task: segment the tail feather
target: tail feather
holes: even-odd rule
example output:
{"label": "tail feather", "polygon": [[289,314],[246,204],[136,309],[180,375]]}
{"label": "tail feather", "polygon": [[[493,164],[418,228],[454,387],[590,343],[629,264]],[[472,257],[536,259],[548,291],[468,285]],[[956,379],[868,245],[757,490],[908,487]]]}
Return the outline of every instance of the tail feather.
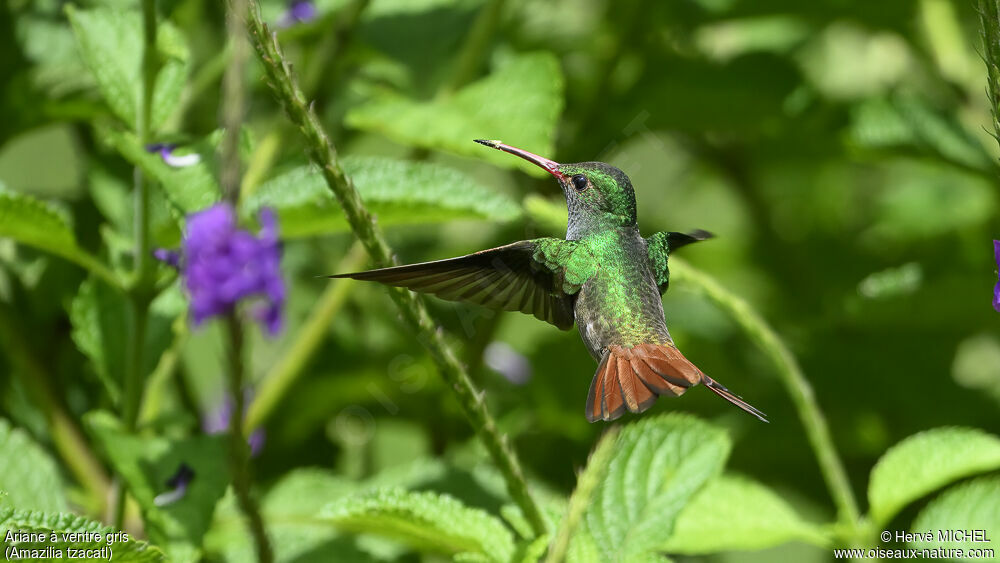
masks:
{"label": "tail feather", "polygon": [[761,420],[767,421],[764,414],[703,373],[680,353],[672,344],[659,344],[646,343],[630,348],[614,345],[610,346],[602,358],[591,384],[587,399],[586,414],[588,421],[604,420],[609,421],[619,418],[626,410],[637,413],[647,410],[660,395],[679,397],[690,387],[702,382],[717,394]]}
{"label": "tail feather", "polygon": [[724,386],[708,376],[703,375],[703,382],[711,391],[765,423],[769,422],[764,413],[751,405],[741,398],[730,391]]}

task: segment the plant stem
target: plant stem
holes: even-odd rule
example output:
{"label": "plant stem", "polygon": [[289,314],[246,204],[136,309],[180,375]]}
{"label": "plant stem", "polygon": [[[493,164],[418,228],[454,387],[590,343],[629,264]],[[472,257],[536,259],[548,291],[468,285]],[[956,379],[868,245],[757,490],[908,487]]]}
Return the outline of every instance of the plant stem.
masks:
{"label": "plant stem", "polygon": [[[264,423],[295,382],[305,366],[322,343],[331,321],[346,301],[352,285],[349,280],[335,280],[327,285],[326,289],[316,304],[309,318],[296,335],[291,346],[265,377],[248,409],[245,424],[245,432],[247,436]],[[359,244],[355,242],[345,259],[337,266],[336,271],[353,271],[363,266],[366,255]]]}
{"label": "plant stem", "polygon": [[490,0],[480,11],[460,50],[448,80],[441,87],[437,95],[444,97],[449,96],[473,79],[482,64],[488,46],[500,21],[505,0]]}
{"label": "plant stem", "polygon": [[251,494],[251,478],[249,468],[249,448],[244,435],[243,424],[245,400],[243,386],[244,368],[242,354],[243,330],[236,313],[231,313],[226,320],[229,345],[229,368],[228,372],[229,392],[233,405],[230,415],[229,424],[230,452],[230,466],[233,482],[233,488],[236,495],[239,507],[248,521],[251,533],[254,540],[259,563],[270,563],[273,559],[273,554],[259,507]]}
{"label": "plant stem", "polygon": [[[243,358],[243,328],[237,313],[234,309],[227,316],[226,320],[229,349],[229,366],[228,373],[229,393],[232,403],[228,428],[230,441],[230,469],[234,490],[239,506],[249,525],[259,563],[272,563],[274,556],[261,512],[251,492],[250,453],[243,429],[245,408],[244,383],[245,372]],[[221,115],[225,132],[221,147],[221,159],[220,182],[227,201],[236,209],[239,200],[242,172],[239,149],[241,128],[244,117],[246,93],[244,87],[245,69],[249,51],[240,15],[247,12],[246,0],[230,0],[226,15],[227,31],[232,51],[232,56],[224,77]]]}
{"label": "plant stem", "polygon": [[1000,143],[1000,3],[996,0],[979,0],[977,8],[979,14],[984,47],[983,52],[983,59],[987,68],[987,95],[989,99],[994,131],[993,135]]}
{"label": "plant stem", "polygon": [[[353,183],[340,166],[335,149],[308,104],[281,52],[280,47],[261,19],[257,2],[251,0],[247,24],[253,45],[263,63],[268,82],[293,123],[299,127],[305,138],[310,158],[320,169],[328,186],[340,204],[356,237],[362,242],[375,264],[380,267],[394,264],[393,255],[374,219],[365,207]],[[500,434],[480,392],[474,386],[465,369],[432,320],[422,302],[412,292],[389,287],[389,294],[400,310],[404,319],[430,353],[442,376],[455,395],[464,413],[504,477],[511,497],[520,507],[536,535],[546,533],[546,524],[538,506],[530,494],[517,458],[505,437]]]}
{"label": "plant stem", "polygon": [[838,511],[838,519],[854,533],[859,528],[859,510],[842,462],[833,443],[828,426],[811,388],[795,358],[784,343],[760,315],[743,299],[724,288],[712,277],[700,271],[678,258],[670,257],[671,281],[689,286],[702,294],[726,312],[734,319],[744,332],[774,363],[781,381],[789,394],[802,422],[829,491]]}
{"label": "plant stem", "polygon": [[564,561],[566,551],[569,546],[573,533],[583,517],[592,500],[593,495],[599,485],[603,480],[615,451],[615,444],[619,431],[619,427],[611,427],[601,438],[590,457],[586,467],[580,475],[575,489],[570,497],[565,516],[562,521],[556,536],[553,540],[545,563],[557,563]]}
{"label": "plant stem", "polygon": [[[135,246],[134,251],[135,271],[129,294],[131,306],[131,326],[122,410],[122,420],[129,431],[135,430],[144,383],[144,351],[149,308],[154,292],[149,230],[149,184],[138,165],[134,170],[134,228]],[[144,145],[149,141],[153,93],[158,66],[156,46],[157,25],[155,0],[142,0],[143,41],[141,97],[135,127],[139,143]],[[115,524],[120,530],[123,524],[126,498],[124,486],[120,481],[116,484],[117,498],[115,513]]]}

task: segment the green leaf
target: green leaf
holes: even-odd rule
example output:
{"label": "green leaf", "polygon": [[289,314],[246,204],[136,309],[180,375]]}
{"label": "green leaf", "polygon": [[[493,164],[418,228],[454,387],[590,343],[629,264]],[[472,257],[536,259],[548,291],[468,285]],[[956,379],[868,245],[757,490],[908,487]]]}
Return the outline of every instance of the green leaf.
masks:
{"label": "green leaf", "polygon": [[[962,550],[963,555],[957,556],[956,551],[938,552],[938,559],[963,560],[984,560],[983,556],[970,554],[970,550],[990,549],[995,555],[1000,549],[1000,475],[979,478],[950,488],[929,503],[914,520],[911,532],[922,534],[932,533],[930,537],[911,542],[910,547],[920,549]],[[976,530],[985,530],[981,537],[964,535]],[[951,537],[938,535],[941,531],[962,534]],[[986,537],[991,541],[985,542]]]}
{"label": "green leaf", "polygon": [[[78,349],[89,359],[96,375],[103,385],[113,403],[119,402],[126,367],[127,343],[131,329],[130,304],[125,296],[92,277],[84,281],[70,304],[69,315],[72,328],[71,336]],[[154,311],[149,317],[144,345],[143,372],[151,372],[172,340],[171,317]]]}
{"label": "green leaf", "polygon": [[[403,161],[380,157],[363,157],[353,156],[342,159],[342,166],[353,181],[369,211],[376,215],[381,225],[436,222],[457,219],[478,218],[503,221],[513,220],[521,214],[518,205],[504,195],[480,185],[460,172],[438,164]],[[302,166],[285,173],[263,184],[243,201],[244,215],[253,216],[263,207],[272,207],[278,210],[283,238],[294,238],[349,230],[342,210],[327,187],[319,170],[309,166]]]}
{"label": "green leaf", "polygon": [[168,166],[158,154],[146,151],[133,133],[115,130],[105,130],[103,140],[112,147],[131,163],[158,182],[163,189],[169,201],[185,214],[201,210],[213,204],[221,199],[221,192],[217,181],[210,167],[214,161],[214,147],[219,136],[215,134],[191,146],[190,150],[201,155],[201,162],[193,165],[179,168]]}
{"label": "green leaf", "polygon": [[[166,438],[140,436],[128,433],[110,413],[98,411],[89,413],[83,418],[86,428],[142,509],[149,536],[156,543],[164,547],[172,559],[182,559],[193,556],[209,526],[216,503],[226,490],[229,474],[225,456],[226,448],[225,436],[219,435],[210,436],[202,435],[186,439],[172,440]],[[157,506],[154,500],[156,496],[169,491],[166,483],[177,471],[182,463],[193,469],[194,477],[182,498],[164,506]]]}
{"label": "green leaf", "polygon": [[453,554],[467,552],[483,554],[496,561],[508,561],[514,550],[513,535],[498,519],[481,510],[468,507],[453,497],[432,492],[410,492],[396,488],[389,488],[343,499],[328,506],[323,513],[340,529],[361,533],[370,533],[400,540],[419,550]]}
{"label": "green leaf", "polygon": [[871,516],[876,524],[888,523],[897,512],[911,502],[955,480],[978,473],[1000,468],[1000,441],[997,437],[977,429],[956,427],[934,429],[911,436],[889,449],[872,469],[868,492]]}
{"label": "green leaf", "polygon": [[6,191],[0,184],[0,237],[8,237],[18,242],[62,257],[90,270],[115,286],[121,285],[115,275],[79,246],[71,229],[64,217],[47,204],[27,195]]}
{"label": "green leaf", "polygon": [[604,560],[625,560],[650,554],[658,550],[672,535],[674,520],[695,493],[710,479],[720,473],[730,449],[730,441],[723,430],[688,415],[671,414],[657,417],[648,417],[624,427],[617,441],[616,453],[586,515],[586,530],[593,539]]}
{"label": "green leaf", "polygon": [[677,517],[671,537],[659,547],[664,551],[683,554],[705,554],[723,551],[739,551],[763,549],[791,541],[800,540],[822,546],[826,545],[827,539],[819,527],[803,520],[782,498],[760,483],[741,476],[725,474],[710,481],[694,495]]}
{"label": "green leaf", "polygon": [[21,509],[60,512],[68,509],[64,493],[64,485],[57,465],[45,450],[35,443],[27,433],[20,429],[12,427],[7,420],[0,419],[0,457],[3,461],[0,465],[0,490],[8,492],[11,503]]}
{"label": "green leaf", "polygon": [[94,371],[103,385],[112,403],[117,404],[120,398],[125,366],[126,344],[128,332],[128,316],[127,304],[121,295],[108,290],[107,286],[89,278],[82,283],[78,292],[71,302],[69,315],[72,328],[71,336],[77,347],[90,361]]}
{"label": "green leaf", "polygon": [[0,189],[0,236],[10,237],[19,242],[71,259],[79,250],[73,233],[63,216],[46,203],[29,196]]}
{"label": "green leaf", "polygon": [[[43,533],[48,536],[44,542],[17,542],[18,549],[35,550],[43,550],[50,546],[53,551],[48,552],[49,557],[25,557],[31,560],[48,560],[52,557],[74,560],[101,558],[107,560],[110,555],[110,561],[141,563],[164,560],[164,554],[160,549],[146,542],[127,535],[109,539],[116,530],[73,514],[64,514],[22,510],[0,503],[0,538],[6,538],[9,533],[25,532],[30,533]],[[82,533],[100,534],[100,541],[94,536],[92,541],[64,541],[63,534]],[[71,557],[70,548],[77,550],[106,550],[105,552],[87,557]],[[15,542],[1,542],[5,547]],[[60,555],[54,555],[57,550]]]}
{"label": "green leaf", "polygon": [[[356,484],[329,471],[313,468],[305,468],[290,471],[266,494],[261,505],[261,511],[267,526],[268,534],[272,541],[277,562],[334,561],[370,561],[355,545],[353,538],[343,536],[325,519],[320,517],[321,507],[354,491]],[[255,547],[246,527],[244,516],[237,506],[233,497],[229,496],[219,506],[211,529],[205,539],[206,550],[223,556],[224,560],[236,562],[253,560],[255,556]]]}
{"label": "green leaf", "polygon": [[511,144],[545,156],[553,153],[556,124],[563,106],[563,80],[558,61],[550,52],[518,55],[510,58],[490,75],[463,88],[453,95],[426,102],[412,100],[397,94],[386,92],[364,104],[351,108],[346,115],[346,123],[352,127],[381,133],[400,143],[434,149],[441,149],[490,161],[502,166],[519,168],[539,176],[545,174],[540,169],[520,159],[473,143],[473,139],[500,139]]}
{"label": "green leaf", "polygon": [[[101,7],[81,10],[69,4],[66,8],[83,59],[93,75],[104,98],[111,110],[131,129],[136,125],[141,93],[141,68],[143,53],[142,20],[139,11]],[[156,45],[161,65],[156,77],[151,110],[151,126],[154,131],[173,113],[179,103],[188,71],[188,50],[182,33],[166,21],[158,25]]]}
{"label": "green leaf", "polygon": [[964,127],[954,114],[943,113],[933,108],[925,101],[916,96],[896,94],[890,98],[873,98],[856,105],[852,112],[852,122],[848,138],[860,147],[875,149],[906,149],[910,152],[933,155],[947,162],[976,170],[989,171],[995,166],[990,155],[974,135]]}

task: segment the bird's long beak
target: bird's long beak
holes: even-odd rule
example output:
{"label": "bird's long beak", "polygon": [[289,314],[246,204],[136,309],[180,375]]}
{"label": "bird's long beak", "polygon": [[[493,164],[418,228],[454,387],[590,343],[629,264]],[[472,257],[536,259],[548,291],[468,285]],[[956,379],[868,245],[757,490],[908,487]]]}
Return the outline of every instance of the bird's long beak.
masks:
{"label": "bird's long beak", "polygon": [[505,144],[497,140],[490,140],[476,139],[475,142],[489,147],[504,151],[524,159],[542,168],[560,180],[566,180],[568,176],[558,169],[560,164],[556,162],[527,151]]}

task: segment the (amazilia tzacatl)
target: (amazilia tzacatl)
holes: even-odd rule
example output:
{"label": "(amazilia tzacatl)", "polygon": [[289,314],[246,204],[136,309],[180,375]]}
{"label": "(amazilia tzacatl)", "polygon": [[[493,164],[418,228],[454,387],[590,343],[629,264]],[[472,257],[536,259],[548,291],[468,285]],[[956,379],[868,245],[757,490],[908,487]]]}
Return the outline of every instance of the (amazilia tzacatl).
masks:
{"label": "(amazilia tzacatl)", "polygon": [[712,237],[701,229],[690,233],[660,232],[643,239],[637,225],[635,195],[629,178],[619,169],[601,162],[561,164],[495,140],[476,140],[481,144],[513,154],[543,168],[558,180],[568,205],[568,226],[565,239],[549,238],[526,240],[456,258],[333,276],[373,281],[436,295],[442,299],[469,302],[497,309],[527,313],[567,331],[576,323],[583,341],[599,365],[591,383],[586,406],[586,419],[612,421],[627,409],[634,414],[648,409],[659,395],[678,396],[699,383],[745,411],[766,422],[765,415],[707,375],[685,358],[674,344],[667,328],[661,297],[669,285],[668,255],[682,246]]}

